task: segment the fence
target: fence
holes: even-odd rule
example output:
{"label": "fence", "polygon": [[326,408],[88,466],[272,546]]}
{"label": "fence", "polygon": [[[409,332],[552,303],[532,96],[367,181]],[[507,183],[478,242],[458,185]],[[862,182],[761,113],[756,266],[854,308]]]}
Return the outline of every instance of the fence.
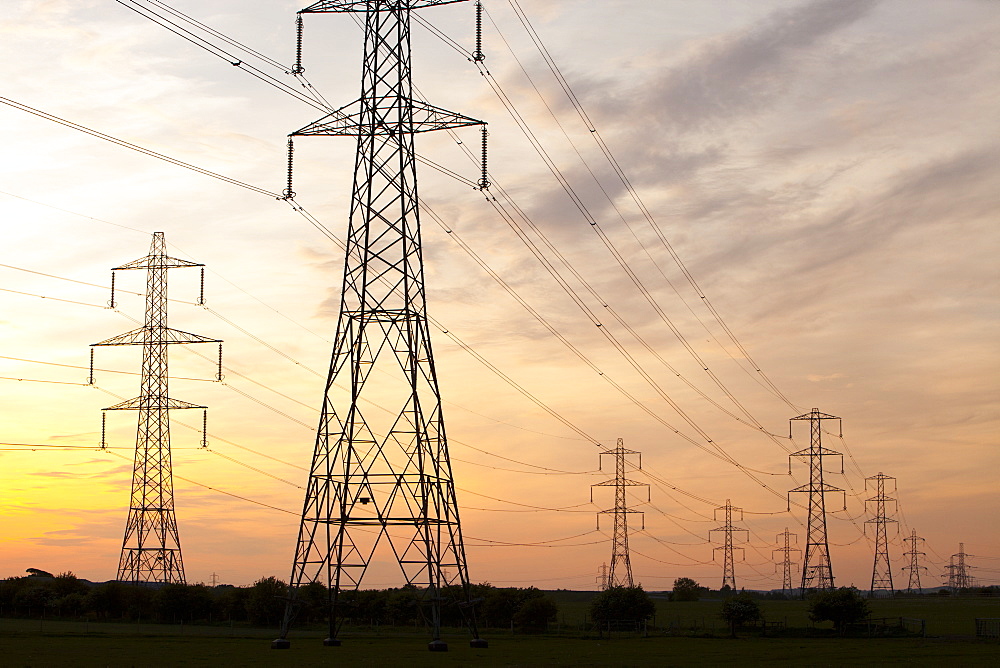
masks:
{"label": "fence", "polygon": [[976,638],[985,638],[1000,639],[1000,618],[975,618]]}

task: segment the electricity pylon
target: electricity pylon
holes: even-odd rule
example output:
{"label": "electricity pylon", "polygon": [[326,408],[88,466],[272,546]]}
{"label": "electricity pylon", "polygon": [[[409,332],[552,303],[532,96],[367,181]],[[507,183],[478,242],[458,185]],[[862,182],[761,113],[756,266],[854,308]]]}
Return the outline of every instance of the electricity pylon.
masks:
{"label": "electricity pylon", "polygon": [[791,457],[799,457],[808,459],[810,471],[810,482],[794,489],[788,493],[808,493],[808,513],[807,532],[800,592],[803,597],[811,590],[825,590],[834,588],[834,578],[832,570],[827,533],[825,494],[829,492],[843,492],[844,490],[824,482],[823,457],[841,456],[841,473],[843,473],[843,461],[841,453],[822,447],[822,420],[841,420],[837,417],[823,413],[814,407],[811,412],[790,419],[790,438],[791,436],[791,421],[809,420],[810,424],[810,447],[789,455],[789,472],[791,472]]}
{"label": "electricity pylon", "polygon": [[791,533],[786,526],[784,532],[777,534],[777,540],[780,542],[783,538],[783,547],[776,548],[771,552],[781,552],[783,556],[780,565],[782,569],[782,593],[786,596],[792,596],[792,568],[797,562],[791,561],[791,552],[801,552],[801,549],[791,546],[791,538],[794,537],[797,543],[797,534]]}
{"label": "electricity pylon", "polygon": [[[298,608],[297,593],[302,586],[316,581],[328,587],[329,633],[323,644],[338,647],[345,591],[358,590],[381,543],[397,562],[407,585],[417,586],[422,598],[421,610],[432,633],[431,651],[445,651],[448,645],[441,640],[441,606],[455,584],[468,605],[470,583],[426,310],[414,143],[415,133],[484,124],[413,98],[411,71],[411,11],[461,0],[321,0],[298,13],[362,13],[365,30],[361,97],[289,136],[353,136],[357,143],[340,312],[309,475],[289,585],[289,599],[274,649],[289,648],[287,634]],[[487,646],[479,637],[471,607],[464,607],[476,647]]]}
{"label": "electricity pylon", "polygon": [[[102,411],[135,410],[139,412],[130,505],[117,575],[119,582],[186,583],[175,512],[171,458],[169,411],[177,409],[203,409],[207,407],[170,398],[168,392],[168,346],[174,344],[219,343],[219,371],[215,379],[221,380],[221,341],[170,328],[167,324],[167,270],[171,268],[200,267],[204,265],[167,256],[163,232],[154,232],[148,256],[112,269],[112,296],[110,304],[114,308],[114,271],[146,269],[147,273],[144,323],[141,327],[92,345],[90,380],[93,384],[93,347],[135,345],[143,346],[140,396],[107,407]],[[102,447],[105,447],[104,420],[106,413],[102,413]],[[203,304],[204,274],[198,303]],[[204,431],[201,445],[206,444]]]}
{"label": "electricity pylon", "polygon": [[918,541],[923,541],[924,539],[918,536],[915,529],[913,529],[910,537],[905,537],[903,540],[910,543],[910,547],[909,551],[905,552],[904,556],[909,557],[909,564],[902,569],[909,571],[909,577],[907,589],[907,593],[912,594],[917,594],[921,593],[920,571],[927,568],[919,564],[919,556],[926,554],[918,550]]}
{"label": "electricity pylon", "polygon": [[600,591],[608,590],[608,567],[605,561],[598,569],[598,574],[596,578],[596,582]]}
{"label": "electricity pylon", "polygon": [[[749,536],[748,530],[733,526],[733,510],[739,512],[740,516],[739,521],[743,521],[742,508],[732,506],[729,498],[724,505],[715,509],[715,516],[720,510],[725,512],[725,525],[709,530],[709,541],[712,533],[720,531],[724,533],[724,540],[723,545],[713,549],[713,556],[720,549],[724,551],[724,559],[722,589],[728,585],[732,590],[736,590],[736,583],[735,579],[733,533],[747,533],[747,540]],[[745,550],[740,547],[735,549]]]}
{"label": "electricity pylon", "polygon": [[875,510],[874,517],[866,521],[865,525],[874,524],[876,533],[875,540],[875,547],[870,597],[874,598],[878,596],[880,592],[891,597],[894,593],[891,569],[891,563],[888,552],[887,523],[896,523],[895,519],[886,518],[886,502],[895,502],[895,499],[886,496],[885,484],[887,480],[893,481],[895,491],[895,479],[880,472],[876,475],[866,478],[866,491],[868,484],[872,480],[877,495],[866,500],[866,504],[875,502]]}
{"label": "electricity pylon", "polygon": [[958,553],[951,555],[949,565],[946,567],[948,571],[948,580],[947,585],[953,593],[957,593],[962,589],[969,589],[972,585],[972,579],[968,572],[968,566],[965,559],[969,556],[964,549],[964,543],[960,543],[960,548]]}
{"label": "electricity pylon", "polygon": [[615,490],[615,507],[597,512],[597,527],[600,528],[600,515],[613,514],[614,524],[612,556],[607,575],[607,587],[623,586],[630,587],[634,586],[628,543],[628,523],[627,518],[629,514],[638,514],[644,518],[642,511],[636,511],[628,508],[625,488],[633,486],[645,486],[649,496],[649,485],[626,478],[627,455],[640,455],[637,469],[641,471],[641,454],[637,451],[625,449],[623,439],[619,438],[615,448],[605,450],[600,453],[601,461],[605,455],[615,456],[615,466],[616,474],[614,479],[591,485],[591,501],[593,501],[593,486],[613,486]]}

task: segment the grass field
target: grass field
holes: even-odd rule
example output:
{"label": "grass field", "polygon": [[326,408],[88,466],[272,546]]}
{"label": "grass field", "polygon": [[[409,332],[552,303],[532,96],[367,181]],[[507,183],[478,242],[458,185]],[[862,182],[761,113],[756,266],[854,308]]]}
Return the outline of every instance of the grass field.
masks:
{"label": "grass field", "polygon": [[[403,631],[375,637],[369,629],[348,630],[342,648],[324,648],[320,629],[296,630],[290,650],[279,651],[268,648],[275,630],[219,625],[165,625],[17,619],[0,619],[0,667],[79,666],[319,666],[323,665],[374,666],[721,666],[735,664],[751,666],[851,666],[894,665],[1000,666],[1000,642],[973,640],[975,617],[1000,617],[1000,599],[931,598],[872,601],[874,617],[912,617],[926,619],[929,638],[824,638],[821,631],[790,631],[784,636],[762,638],[749,631],[729,640],[718,617],[721,601],[674,603],[658,600],[657,629],[648,637],[597,638],[579,629],[587,610],[589,595],[583,592],[552,592],[560,607],[560,627],[545,635],[512,635],[508,629],[489,631],[490,649],[472,650],[463,631],[453,630],[448,634],[449,653],[429,653],[424,634]],[[788,627],[810,628],[803,601],[768,601],[763,604],[770,621],[787,621]]]}
{"label": "grass field", "polygon": [[[974,618],[1000,618],[1000,598],[961,598],[928,596],[919,598],[879,599],[870,601],[873,617],[904,617],[922,619],[927,621],[927,634],[933,636],[973,636],[975,631]],[[656,627],[724,631],[725,625],[719,617],[722,600],[703,600],[695,602],[670,602],[654,596],[657,609],[655,623]],[[807,614],[807,602],[799,600],[785,601],[760,601],[767,621],[785,622],[787,627],[808,628],[812,626]],[[560,606],[559,621],[564,627],[577,628],[584,622],[593,593],[556,591],[550,593]],[[820,628],[829,628],[828,623]]]}
{"label": "grass field", "polygon": [[217,638],[201,636],[5,635],[0,639],[1,665],[15,667],[79,666],[318,666],[335,664],[353,666],[719,666],[737,664],[751,666],[855,666],[894,665],[997,666],[1000,648],[996,643],[909,639],[871,639],[671,638],[667,637],[606,640],[524,636],[491,639],[490,649],[472,651],[463,640],[452,639],[448,653],[428,653],[424,638],[347,638],[342,648],[323,648],[318,637],[294,639],[291,650],[271,650],[266,638]]}

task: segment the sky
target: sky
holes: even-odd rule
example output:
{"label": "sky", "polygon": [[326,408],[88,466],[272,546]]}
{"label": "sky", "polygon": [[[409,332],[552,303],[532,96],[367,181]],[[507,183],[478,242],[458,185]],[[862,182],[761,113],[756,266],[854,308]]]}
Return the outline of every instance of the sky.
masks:
{"label": "sky", "polygon": [[[907,586],[902,538],[914,530],[926,540],[924,586],[940,585],[946,561],[963,543],[981,583],[1000,583],[996,471],[1000,462],[998,275],[1000,180],[1000,4],[986,0],[519,1],[589,121],[582,120],[507,1],[488,0],[484,25],[485,77],[466,57],[415,24],[413,80],[430,103],[489,122],[492,196],[526,214],[519,236],[478,190],[426,167],[419,168],[429,314],[441,324],[433,339],[472,581],[593,590],[598,567],[611,558],[610,521],[594,514],[614,505],[608,489],[590,487],[614,476],[611,460],[598,454],[621,438],[643,461],[628,477],[652,486],[630,490],[632,571],[646,589],[668,589],[678,576],[721,585],[716,509],[730,499],[750,534],[735,571],[738,587],[781,587],[772,552],[786,527],[805,544],[804,511],[785,494],[808,480],[804,463],[787,455],[809,445],[805,422],[788,438],[788,419],[816,408],[843,420],[825,425],[824,446],[844,453],[844,475],[834,458],[825,481],[846,491],[828,496],[830,551],[837,584],[870,585],[873,555],[865,478],[881,472],[897,479],[889,548],[896,588]],[[241,584],[290,571],[302,497],[336,322],[343,259],[338,248],[286,202],[178,167],[5,105],[0,108],[0,569],[5,578],[33,567],[102,581],[115,577],[128,503],[136,416],[109,412],[106,451],[98,450],[102,408],[138,393],[139,350],[98,348],[96,386],[86,386],[89,345],[132,328],[142,316],[142,274],[119,272],[117,310],[107,308],[111,268],[145,255],[153,231],[164,231],[171,254],[206,264],[206,308],[197,306],[198,270],[170,271],[170,325],[225,341],[226,379],[215,383],[214,350],[171,349],[171,397],[209,406],[209,449],[199,449],[199,415],[172,414],[177,517],[188,580]],[[324,114],[212,55],[114,1],[17,0],[0,14],[3,97],[273,193],[284,188],[286,135]],[[346,230],[354,142],[325,136],[296,142],[296,201],[339,238]],[[175,0],[170,5],[287,66],[292,64],[296,3]],[[307,16],[303,57],[309,82],[335,107],[359,95],[361,34],[348,15]],[[475,182],[479,170],[461,149],[479,144],[478,132],[420,134],[418,153]],[[421,9],[419,15],[469,50],[474,28],[471,2]],[[494,92],[501,89],[578,199],[577,207]],[[399,570],[381,553],[364,586],[399,585]],[[467,352],[459,339],[563,420],[559,421]],[[645,216],[596,141],[603,141],[649,214]],[[523,240],[528,239],[571,287],[565,291]]]}

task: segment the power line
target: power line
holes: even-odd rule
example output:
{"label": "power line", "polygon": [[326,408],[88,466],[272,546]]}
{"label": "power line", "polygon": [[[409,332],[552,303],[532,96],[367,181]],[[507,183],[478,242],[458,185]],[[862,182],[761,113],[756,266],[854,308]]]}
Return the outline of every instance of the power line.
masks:
{"label": "power line", "polygon": [[243,182],[165,155],[86,127],[15,101],[5,97],[0,96],[0,102],[7,105],[39,117],[82,132],[95,137],[158,159],[254,192],[278,199],[282,199],[282,195]]}

